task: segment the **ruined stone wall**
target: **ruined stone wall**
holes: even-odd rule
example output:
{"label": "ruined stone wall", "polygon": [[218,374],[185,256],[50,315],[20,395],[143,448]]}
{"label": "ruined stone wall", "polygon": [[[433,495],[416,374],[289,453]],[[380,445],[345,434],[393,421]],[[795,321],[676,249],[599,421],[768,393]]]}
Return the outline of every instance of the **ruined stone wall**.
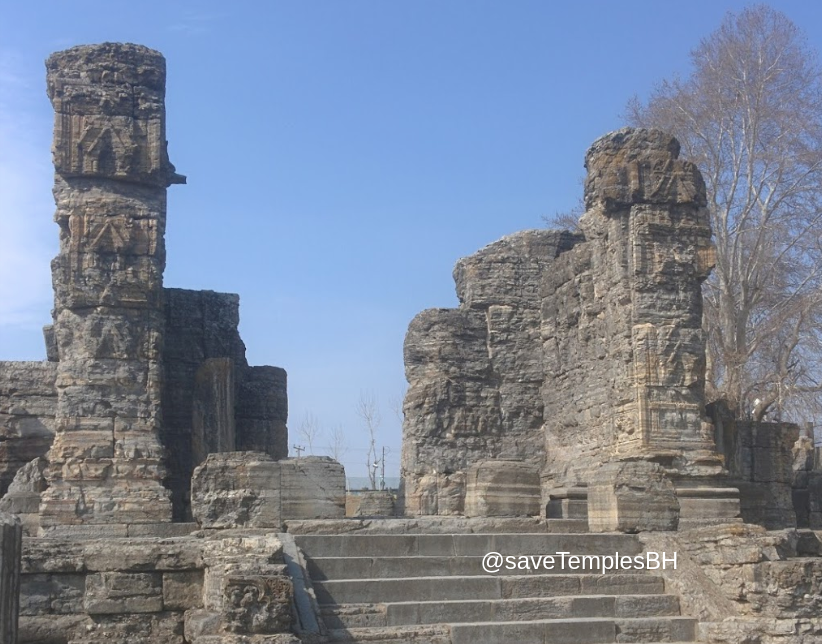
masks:
{"label": "ruined stone wall", "polygon": [[796,424],[746,421],[736,422],[737,428],[732,457],[728,465],[732,485],[739,488],[742,516],[746,523],[754,523],[773,529],[796,526],[796,516],[792,502],[793,466],[793,448],[799,437],[799,428]]}
{"label": "ruined stone wall", "polygon": [[509,236],[458,262],[454,272],[460,309],[433,309],[422,312],[411,322],[405,342],[404,357],[409,388],[404,403],[405,418],[402,463],[407,505],[406,511],[413,514],[451,514],[463,512],[465,472],[472,463],[487,458],[518,458],[541,468],[545,458],[541,427],[544,419],[540,394],[545,372],[540,345],[540,276],[557,256],[582,239],[567,232],[533,230]]}
{"label": "ruined stone wall", "polygon": [[239,335],[239,296],[234,294],[166,288],[165,293],[166,341],[163,355],[166,377],[163,389],[164,421],[161,436],[168,453],[168,486],[172,492],[176,520],[190,520],[190,484],[192,471],[209,453],[239,450],[255,450],[264,452],[276,459],[284,458],[288,453],[286,373],[278,367],[249,367],[245,355],[245,346]]}
{"label": "ruined stone wall", "polygon": [[726,644],[732,642],[755,642],[759,644],[811,644],[822,640],[822,620],[819,616],[822,608],[822,566],[820,533],[799,533],[795,530],[767,531],[759,526],[738,524],[706,527],[677,533],[645,532],[639,536],[648,551],[677,553],[677,565],[654,571],[665,577],[667,591],[679,594],[683,613],[699,618],[699,641],[708,644]]}
{"label": "ruined stone wall", "polygon": [[[175,521],[190,520],[190,485],[192,469],[204,459],[203,454],[220,451],[247,450],[263,451],[276,459],[287,457],[287,378],[284,369],[267,366],[249,366],[245,357],[245,346],[239,334],[239,296],[233,294],[165,288],[163,292],[165,335],[162,357],[164,379],[162,389],[162,423],[159,435],[166,454],[166,477],[163,484],[171,491]],[[57,394],[55,383],[58,366],[57,362],[0,362],[0,496],[5,493],[18,470],[34,459],[45,456],[53,441]],[[211,374],[206,387],[204,382],[206,374]],[[194,445],[196,435],[200,448]]]}
{"label": "ruined stone wall", "polygon": [[56,364],[51,362],[7,362],[0,362],[0,495],[5,494],[17,471],[30,461],[46,453],[54,437],[54,420],[57,397],[55,388]]}
{"label": "ruined stone wall", "polygon": [[283,644],[299,641],[290,633],[292,585],[284,567],[282,543],[274,536],[247,536],[236,533],[228,538],[216,533],[207,537],[171,536],[163,539],[148,537],[90,540],[24,538],[23,543],[19,630],[19,643],[68,642],[87,644],[183,644],[187,642],[232,641],[268,637]]}
{"label": "ruined stone wall", "polygon": [[625,129],[602,138],[587,152],[586,212],[581,221],[582,235],[553,231],[527,231],[507,237],[458,263],[454,273],[460,308],[424,311],[410,323],[404,353],[409,390],[406,396],[402,465],[406,513],[447,514],[463,511],[465,468],[487,458],[519,458],[541,469],[545,487],[582,484],[601,461],[637,457],[660,461],[674,474],[710,476],[722,472],[713,448],[713,429],[704,414],[704,339],[701,328],[701,285],[714,263],[703,181],[694,165],[678,159],[679,143],[661,132]]}
{"label": "ruined stone wall", "polygon": [[[287,455],[287,402],[285,370],[274,367],[249,367],[239,332],[239,296],[231,294],[163,288],[166,187],[184,181],[167,159],[165,132],[165,61],[159,53],[138,45],[107,43],[56,52],[47,62],[49,95],[55,110],[54,145],[56,220],[60,228],[60,250],[52,265],[55,296],[54,323],[44,329],[49,362],[0,362],[0,494],[5,492],[18,470],[34,459],[48,454],[40,507],[42,528],[48,531],[64,525],[151,523],[169,521],[190,519],[189,490],[192,468],[210,452],[255,449],[279,459]],[[40,489],[27,489],[30,473],[20,481],[10,506],[17,508],[24,496],[27,513]]]}

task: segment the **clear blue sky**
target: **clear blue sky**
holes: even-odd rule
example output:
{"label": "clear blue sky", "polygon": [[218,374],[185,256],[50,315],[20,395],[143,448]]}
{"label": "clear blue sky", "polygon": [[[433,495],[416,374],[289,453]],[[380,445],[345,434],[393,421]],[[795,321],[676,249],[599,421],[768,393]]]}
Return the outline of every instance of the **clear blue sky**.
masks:
{"label": "clear blue sky", "polygon": [[[225,2],[129,1],[0,2],[0,359],[44,359],[40,327],[51,319],[50,259],[57,253],[57,227],[52,221],[50,146],[53,113],[45,94],[44,60],[51,52],[79,44],[113,41],[139,42],[164,52],[168,63],[167,112],[170,157],[189,184],[169,189],[166,286],[239,292],[241,296],[241,329],[251,363],[283,366],[289,373],[291,443],[303,442],[295,432],[307,412],[315,415],[324,429],[342,425],[348,437],[347,471],[364,477],[366,436],[354,411],[361,392],[372,392],[383,408],[378,444],[389,446],[388,473],[398,472],[401,425],[390,405],[405,392],[401,345],[409,320],[423,308],[456,306],[451,271],[456,260],[511,232],[544,225],[540,217],[572,208],[580,196],[584,153],[594,138],[623,125],[620,114],[631,95],[646,96],[657,80],[688,72],[688,52],[718,26],[724,14],[747,3],[726,1],[679,3],[630,1],[552,2],[545,0],[358,0]],[[822,5],[804,1],[771,3],[804,29],[813,48],[822,49]],[[314,452],[330,441],[319,438]]]}

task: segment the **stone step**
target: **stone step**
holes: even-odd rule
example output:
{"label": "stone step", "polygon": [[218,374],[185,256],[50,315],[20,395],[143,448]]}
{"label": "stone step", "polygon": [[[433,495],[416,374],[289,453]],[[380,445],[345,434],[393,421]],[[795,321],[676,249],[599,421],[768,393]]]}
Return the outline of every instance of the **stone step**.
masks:
{"label": "stone step", "polygon": [[445,625],[422,627],[418,626],[387,628],[359,628],[331,630],[321,641],[325,643],[353,644],[357,643],[380,644],[452,644],[450,627]]}
{"label": "stone step", "polygon": [[355,518],[311,520],[289,520],[285,522],[288,532],[297,535],[386,534],[451,534],[548,533],[588,533],[587,519],[552,519],[548,520],[536,517],[482,517],[484,518],[423,516],[411,518],[400,517],[379,519]]}
{"label": "stone step", "polygon": [[371,644],[609,644],[614,642],[684,644],[695,640],[695,620],[691,618],[673,617],[669,618],[623,619],[592,618],[584,620],[563,619],[508,622],[476,622],[429,627],[353,628],[331,630],[325,640],[326,642],[351,643],[367,642]]}
{"label": "stone step", "polygon": [[616,575],[586,574],[535,574],[527,575],[422,577],[316,581],[313,585],[319,604],[381,603],[406,601],[410,598],[420,601],[437,601],[483,599],[504,599],[534,597],[552,597],[574,595],[631,595],[664,593],[663,579],[654,575],[625,573]]}
{"label": "stone step", "polygon": [[696,619],[684,617],[615,620],[605,618],[542,620],[511,622],[479,622],[451,625],[451,640],[452,644],[545,644],[598,644],[616,642],[691,642],[695,641]]}
{"label": "stone step", "polygon": [[506,533],[502,534],[433,534],[405,535],[363,534],[323,535],[295,535],[295,541],[308,557],[369,557],[392,556],[482,556],[489,552],[497,552],[505,556],[534,555],[552,555],[561,551],[577,555],[613,555],[618,552],[622,556],[635,556],[643,551],[643,547],[635,535],[613,533],[595,534]]}
{"label": "stone step", "polygon": [[678,596],[658,594],[654,595],[589,595],[493,600],[457,600],[426,602],[409,601],[396,603],[343,605],[325,606],[322,610],[323,619],[327,627],[333,629],[345,628],[469,622],[474,621],[523,621],[543,619],[587,618],[591,617],[636,618],[680,616],[680,608]]}
{"label": "stone step", "polygon": [[[313,557],[307,560],[308,571],[312,579],[317,581],[351,579],[429,577],[458,575],[465,576],[490,574],[483,568],[483,556],[399,556],[397,557]],[[550,570],[542,561],[531,569],[501,569],[500,573],[523,575],[530,574],[544,574],[593,573],[602,572],[600,561],[593,559],[581,559],[572,570],[568,561],[563,569],[561,559],[557,557]],[[608,570],[607,574],[639,573],[639,570]]]}

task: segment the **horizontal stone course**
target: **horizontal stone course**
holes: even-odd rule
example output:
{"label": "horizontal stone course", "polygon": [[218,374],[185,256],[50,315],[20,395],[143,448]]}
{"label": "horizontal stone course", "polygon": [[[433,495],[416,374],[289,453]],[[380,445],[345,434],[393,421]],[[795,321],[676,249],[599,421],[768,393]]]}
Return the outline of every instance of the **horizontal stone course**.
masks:
{"label": "horizontal stone course", "polygon": [[420,601],[437,601],[474,598],[497,599],[532,597],[546,597],[583,594],[635,594],[664,592],[664,584],[660,578],[642,574],[625,574],[612,576],[555,574],[550,575],[494,576],[457,576],[317,581],[314,585],[319,603],[362,603],[397,602],[411,596]]}
{"label": "horizontal stone course", "polygon": [[581,555],[596,555],[620,553],[626,555],[636,555],[643,551],[641,546],[633,536],[618,534],[532,534],[511,533],[504,534],[366,535],[300,535],[296,537],[297,544],[311,557],[402,556],[481,556],[492,551],[507,555],[548,555],[563,551]]}

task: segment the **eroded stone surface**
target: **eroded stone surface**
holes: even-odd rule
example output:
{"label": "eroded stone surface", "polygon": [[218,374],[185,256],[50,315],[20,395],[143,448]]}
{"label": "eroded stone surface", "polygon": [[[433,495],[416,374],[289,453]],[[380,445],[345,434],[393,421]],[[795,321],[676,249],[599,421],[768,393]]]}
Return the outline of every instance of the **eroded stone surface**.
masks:
{"label": "eroded stone surface", "polygon": [[165,472],[160,441],[163,325],[162,312],[162,275],[165,264],[165,188],[183,181],[167,158],[165,131],[165,61],[159,53],[138,45],[109,44],[77,47],[51,55],[47,62],[49,96],[55,110],[54,144],[56,220],[60,227],[60,251],[52,266],[55,294],[54,331],[59,357],[56,378],[55,440],[49,452],[46,478],[49,484],[41,499],[41,528],[54,525],[158,522],[171,520],[171,499],[162,484]]}
{"label": "eroded stone surface", "polygon": [[538,471],[533,467],[519,461],[508,460],[483,461],[470,467],[467,473],[465,508],[465,516],[472,517],[513,516],[538,516],[540,512],[540,480]]}
{"label": "eroded stone surface", "polygon": [[143,573],[105,572],[86,575],[84,606],[85,612],[91,615],[100,614],[145,613],[159,612],[163,610],[163,581],[162,574],[157,572]]}
{"label": "eroded stone surface", "polygon": [[192,509],[195,520],[204,528],[231,528],[235,527],[280,528],[282,520],[281,483],[281,469],[279,464],[265,454],[258,452],[231,452],[209,455],[203,464],[195,468],[192,480]]}
{"label": "eroded stone surface", "polygon": [[[714,263],[703,181],[694,165],[679,159],[677,140],[658,131],[623,129],[596,141],[587,154],[586,211],[581,220],[582,235],[553,231],[527,231],[511,235],[458,262],[455,272],[460,308],[424,311],[411,322],[404,346],[409,389],[406,396],[402,468],[407,512],[418,514],[461,513],[466,492],[461,477],[473,463],[496,458],[520,458],[540,469],[545,489],[583,484],[600,463],[628,457],[652,458],[685,475],[720,475],[722,462],[714,453],[713,428],[704,413],[705,340],[701,328],[701,285]],[[455,499],[441,495],[451,485]]]}
{"label": "eroded stone surface", "polygon": [[257,448],[279,459],[287,454],[286,372],[273,367],[249,367],[238,331],[240,301],[237,295],[163,288],[166,187],[184,181],[168,160],[165,133],[165,61],[159,53],[139,45],[107,43],[58,51],[47,60],[48,92],[54,108],[55,220],[60,228],[60,250],[52,265],[55,299],[52,325],[43,328],[49,362],[0,362],[0,492],[4,492],[18,469],[33,459],[48,454],[47,489],[42,490],[40,530],[63,533],[72,524],[84,535],[90,525],[106,525],[108,534],[127,534],[131,525],[191,520],[189,490],[193,467],[211,451]]}
{"label": "eroded stone surface", "polygon": [[673,484],[658,464],[643,461],[605,463],[594,473],[588,486],[588,526],[592,532],[619,532],[665,531],[676,530],[679,523],[679,504]]}
{"label": "eroded stone surface", "polygon": [[0,500],[0,512],[6,512],[18,516],[23,526],[24,533],[28,536],[36,535],[39,529],[39,511],[40,495],[46,489],[47,484],[44,474],[47,463],[44,457],[37,457],[18,470],[6,493]]}
{"label": "eroded stone surface", "polygon": [[281,469],[282,501],[283,519],[328,519],[343,518],[345,514],[345,504],[346,488],[345,473],[343,465],[329,457],[317,456],[278,460]]}
{"label": "eroded stone surface", "polygon": [[5,493],[18,470],[33,459],[44,455],[53,440],[56,400],[55,379],[58,366],[52,362],[0,362],[0,494]]}
{"label": "eroded stone surface", "polygon": [[196,468],[192,480],[192,506],[195,519],[203,528],[279,528],[285,519],[331,519],[345,517],[345,476],[343,466],[329,457],[309,457],[276,461],[262,452],[230,452],[218,454],[210,454],[204,463]]}

